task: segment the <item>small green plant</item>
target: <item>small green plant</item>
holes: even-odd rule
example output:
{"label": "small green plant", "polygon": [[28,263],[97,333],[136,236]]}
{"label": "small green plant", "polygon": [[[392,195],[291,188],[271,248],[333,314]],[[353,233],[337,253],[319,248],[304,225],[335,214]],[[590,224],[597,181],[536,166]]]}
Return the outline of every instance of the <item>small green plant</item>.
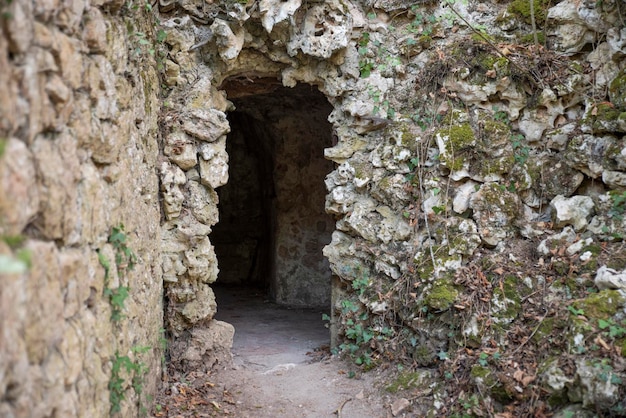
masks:
{"label": "small green plant", "polygon": [[0,237],[0,241],[2,241],[10,247],[14,252],[14,254],[6,254],[0,255],[0,273],[13,274],[21,274],[26,272],[32,265],[32,252],[28,249],[22,247],[26,239],[26,237],[22,235],[4,235]]}
{"label": "small green plant", "polygon": [[[0,16],[2,17],[2,19],[8,20],[12,18],[13,17],[11,13],[5,10],[6,9],[12,4],[13,0],[0,0],[0,11],[2,12]],[[3,153],[0,153],[0,158],[2,154]]]}
{"label": "small green plant", "polygon": [[124,231],[124,225],[120,223],[120,226],[112,228],[108,241],[115,248],[115,261],[119,274],[123,274],[127,271],[132,271],[137,261],[136,256],[132,250],[127,244],[127,236]]}
{"label": "small green plant", "polygon": [[599,328],[607,333],[609,337],[613,339],[623,337],[621,336],[626,336],[626,327],[616,323],[610,318],[606,320],[602,319],[598,319],[598,324]]}
{"label": "small green plant", "polygon": [[110,272],[110,262],[106,257],[106,256],[99,251],[98,252],[98,258],[99,262],[104,269],[105,273],[104,282],[105,287],[107,287],[108,286],[110,277],[109,278]]}
{"label": "small green plant", "polygon": [[5,152],[8,141],[6,138],[0,138],[0,158],[2,158]]}
{"label": "small green plant", "polygon": [[[133,269],[137,261],[135,254],[127,244],[127,237],[124,231],[124,227],[122,224],[117,227],[113,227],[109,236],[108,241],[113,247],[115,252],[115,262],[118,274],[121,280],[125,274]],[[103,253],[98,252],[98,256],[99,262],[105,271],[104,284],[104,296],[108,298],[112,309],[111,320],[116,323],[125,318],[123,311],[125,307],[125,302],[129,295],[129,286],[120,286],[114,289],[109,287],[111,263]]]}
{"label": "small green plant", "polygon": [[508,125],[510,124],[510,120],[507,111],[495,110],[493,117],[494,120],[505,124]]}
{"label": "small green plant", "polygon": [[[121,411],[121,404],[126,398],[126,393],[129,383],[135,392],[138,398],[139,407],[141,410],[141,396],[143,389],[144,377],[148,370],[146,364],[138,360],[133,361],[129,356],[120,356],[117,351],[112,360],[111,378],[109,381],[108,387],[110,394],[110,405],[111,403],[110,414],[112,415]],[[138,356],[152,349],[150,346],[135,346],[130,349],[134,356]],[[128,383],[124,377],[130,378]]]}
{"label": "small green plant", "polygon": [[611,201],[612,205],[609,211],[609,216],[619,221],[623,221],[623,216],[626,211],[626,191],[621,192],[615,191],[610,191],[609,194]]}
{"label": "small green plant", "polygon": [[488,360],[489,356],[487,353],[483,352],[479,355],[478,363],[485,368],[488,364]]}
{"label": "small green plant", "polygon": [[26,237],[22,235],[3,235],[0,239],[1,240],[8,245],[11,249],[15,250],[22,246],[24,243],[26,239]]}
{"label": "small green plant", "polygon": [[363,32],[360,37],[358,42],[358,46],[357,50],[359,55],[359,65],[360,75],[363,79],[369,77],[374,67],[373,63],[367,56],[368,50],[368,46],[370,42],[370,34],[367,32]]}
{"label": "small green plant", "polygon": [[575,308],[573,305],[569,305],[567,308],[568,311],[573,315],[577,316],[581,316],[585,315],[584,310]]}
{"label": "small green plant", "polygon": [[129,287],[122,286],[116,289],[105,289],[104,293],[109,299],[112,309],[111,320],[114,322],[119,322],[126,317],[123,313],[125,306],[125,302],[129,295]]}
{"label": "small green plant", "polygon": [[370,284],[370,280],[366,277],[361,277],[363,278],[358,278],[353,280],[352,283],[352,288],[356,291],[359,296],[363,295],[363,294],[369,285]]}
{"label": "small green plant", "polygon": [[593,367],[600,370],[598,377],[602,382],[608,382],[613,385],[621,385],[622,381],[621,377],[614,372],[613,366],[609,363],[610,359],[602,359],[594,364]]}
{"label": "small green plant", "polygon": [[521,165],[525,164],[528,159],[529,155],[529,147],[524,144],[524,136],[520,134],[511,135],[511,141],[514,152],[514,161]]}

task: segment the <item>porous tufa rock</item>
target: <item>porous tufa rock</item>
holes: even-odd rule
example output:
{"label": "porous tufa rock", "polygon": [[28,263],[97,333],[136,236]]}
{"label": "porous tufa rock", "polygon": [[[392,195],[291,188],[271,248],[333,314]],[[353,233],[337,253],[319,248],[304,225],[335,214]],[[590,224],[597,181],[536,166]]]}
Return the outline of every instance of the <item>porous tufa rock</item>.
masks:
{"label": "porous tufa rock", "polygon": [[211,29],[215,37],[220,57],[225,61],[231,61],[237,58],[243,47],[244,42],[245,32],[243,28],[239,27],[232,28],[227,22],[221,19],[215,19],[211,27]]}
{"label": "porous tufa rock", "polygon": [[161,190],[163,194],[165,214],[168,219],[173,219],[179,217],[182,209],[182,205],[184,197],[181,187],[179,187],[186,183],[186,177],[184,172],[178,167],[167,162],[163,162],[160,167],[161,181]]}
{"label": "porous tufa rock", "polygon": [[305,16],[302,26],[295,29],[296,33],[291,35],[293,36],[287,46],[287,51],[290,56],[296,56],[299,50],[305,54],[311,56],[324,59],[328,59],[337,51],[347,47],[352,30],[352,18],[349,12],[345,8],[342,2],[336,0],[332,0],[323,3],[310,6]]}
{"label": "porous tufa rock", "polygon": [[273,28],[276,24],[289,19],[301,5],[301,0],[289,0],[285,1],[277,0],[261,0],[259,3],[259,10],[261,14],[261,21],[263,26],[268,33],[271,33]]}
{"label": "porous tufa rock", "polygon": [[224,185],[228,182],[229,175],[228,168],[229,157],[226,151],[226,136],[213,143],[205,143],[199,146],[199,152],[201,157],[199,160],[199,172],[201,179],[201,183],[214,189]]}

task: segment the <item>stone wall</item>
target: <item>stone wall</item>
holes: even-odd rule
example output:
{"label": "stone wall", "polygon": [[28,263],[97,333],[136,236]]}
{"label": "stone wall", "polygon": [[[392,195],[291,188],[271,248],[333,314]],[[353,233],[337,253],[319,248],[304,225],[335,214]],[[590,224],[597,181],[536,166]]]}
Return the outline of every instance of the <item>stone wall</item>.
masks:
{"label": "stone wall", "polygon": [[[490,328],[490,324],[517,324],[523,317],[506,307],[515,306],[514,294],[547,283],[541,274],[507,283],[482,298],[490,303],[482,317],[463,304],[476,291],[458,276],[466,269],[487,269],[491,281],[498,276],[497,262],[518,260],[520,248],[534,247],[523,260],[551,267],[559,250],[545,243],[555,236],[573,246],[568,263],[577,263],[581,254],[588,266],[592,251],[577,253],[590,243],[599,242],[622,259],[621,239],[624,228],[624,88],[624,11],[621,2],[562,1],[547,10],[539,1],[532,20],[526,2],[457,2],[447,4],[395,1],[357,2],[264,1],[252,3],[211,3],[196,7],[194,2],[166,3],[160,8],[168,52],[165,63],[173,113],[182,116],[166,123],[173,139],[182,131],[192,151],[210,146],[213,151],[184,168],[170,156],[179,173],[178,187],[185,191],[199,178],[212,189],[225,184],[227,118],[237,93],[221,85],[226,80],[239,79],[248,94],[261,94],[267,87],[262,80],[275,79],[290,89],[301,83],[315,85],[331,103],[334,146],[326,148],[323,155],[337,166],[326,178],[326,211],[337,218],[331,242],[324,250],[334,276],[332,327],[347,344],[346,354],[362,365],[395,353],[430,368],[452,351],[466,349],[465,343],[506,350],[509,328]],[[168,287],[178,302],[169,315],[180,331],[201,326],[215,314],[209,289],[196,280],[189,286],[190,278],[183,267],[172,271]],[[182,211],[172,224],[171,237],[197,224]],[[172,257],[181,266],[189,247],[178,238]],[[550,293],[563,306],[568,302],[557,284]],[[582,364],[568,379],[579,381],[588,369]],[[585,395],[585,407],[596,402],[591,383]],[[459,326],[484,320],[457,338]],[[185,315],[204,303],[203,315]],[[368,334],[355,336],[355,322]],[[581,402],[573,388],[571,402]],[[615,403],[618,389],[607,395]],[[210,227],[217,218],[199,222]],[[182,289],[196,289],[181,298]],[[204,236],[207,230],[203,225],[196,234]],[[183,207],[188,196],[179,195]],[[202,169],[208,161],[214,170]]]}
{"label": "stone wall", "polygon": [[[426,367],[458,365],[476,372],[468,386],[488,402],[535,398],[531,391],[607,411],[618,402],[624,387],[601,380],[591,357],[570,358],[570,349],[596,337],[603,330],[583,326],[562,307],[597,313],[590,321],[621,321],[625,296],[622,276],[626,175],[624,79],[626,47],[623,1],[564,0],[547,9],[539,1],[532,20],[525,1],[430,3],[401,1],[349,2],[334,0],[315,2],[261,0],[257,2],[158,1],[159,25],[147,13],[153,6],[133,0],[15,1],[1,3],[0,71],[0,162],[1,267],[0,414],[8,416],[106,416],[123,395],[122,416],[133,416],[140,402],[131,384],[132,375],[143,377],[146,395],[153,390],[159,368],[159,331],[164,311],[165,327],[173,336],[170,352],[173,364],[209,368],[227,360],[232,327],[212,320],[217,308],[211,285],[218,279],[218,260],[209,235],[219,220],[217,189],[229,181],[227,134],[237,92],[222,83],[238,79],[246,95],[266,94],[270,78],[289,88],[313,84],[331,105],[332,145],[322,152],[335,168],[325,179],[325,211],[336,219],[331,243],[323,251],[333,275],[332,327],[338,339],[350,342],[346,355],[361,364],[396,355]],[[476,352],[510,349],[511,330],[532,320],[536,332],[546,318],[556,324],[552,331],[570,345],[553,354],[568,365],[567,374],[551,363],[525,365],[543,386],[506,386],[497,394],[486,379],[494,373],[506,380],[505,370],[483,370]],[[304,250],[317,252],[330,230],[317,222],[320,234],[305,234]],[[278,119],[267,128],[290,133],[301,128],[293,119]],[[423,404],[441,408],[440,399],[462,395],[451,385]],[[534,296],[539,289],[556,313],[533,310]],[[278,146],[277,157],[297,159],[311,151]],[[524,260],[544,273],[514,271]],[[521,346],[536,349],[529,332]],[[302,216],[288,216],[290,223],[306,224]],[[364,335],[346,332],[357,322]],[[520,313],[521,305],[535,313],[528,318]],[[445,362],[446,355],[462,353],[454,362]],[[331,167],[317,162],[316,175]],[[323,270],[326,260],[310,259]],[[321,204],[319,192],[310,206]],[[304,130],[315,129],[316,118]],[[287,235],[278,227],[278,240]]]}
{"label": "stone wall", "polygon": [[159,81],[148,41],[153,35],[154,23],[141,3],[115,0],[81,1],[2,1],[0,10],[0,200],[0,417],[103,417],[119,408],[121,416],[136,416],[140,408],[150,405],[145,394],[154,393],[161,369],[162,289],[159,241],[160,206],[156,168],[159,151],[157,122]]}

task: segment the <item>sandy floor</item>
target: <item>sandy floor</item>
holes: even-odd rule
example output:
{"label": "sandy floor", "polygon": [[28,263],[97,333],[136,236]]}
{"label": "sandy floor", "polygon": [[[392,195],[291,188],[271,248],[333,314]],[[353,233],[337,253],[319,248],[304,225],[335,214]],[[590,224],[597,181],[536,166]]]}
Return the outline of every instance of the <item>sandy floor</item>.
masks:
{"label": "sandy floor", "polygon": [[348,365],[328,356],[329,333],[322,320],[320,311],[282,308],[266,301],[259,292],[228,289],[218,289],[217,296],[219,313],[216,318],[233,324],[236,329],[233,350],[233,369],[220,372],[212,378],[232,395],[235,408],[232,412],[238,417],[342,417],[346,418],[385,417],[388,409],[375,386],[375,373],[349,378]]}

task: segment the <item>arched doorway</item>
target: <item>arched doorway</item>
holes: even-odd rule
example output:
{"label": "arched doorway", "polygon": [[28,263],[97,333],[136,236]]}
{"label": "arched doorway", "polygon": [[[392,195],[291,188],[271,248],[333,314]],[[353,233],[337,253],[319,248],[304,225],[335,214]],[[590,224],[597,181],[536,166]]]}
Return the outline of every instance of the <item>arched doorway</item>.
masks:
{"label": "arched doorway", "polygon": [[229,157],[229,183],[218,190],[220,219],[210,236],[217,255],[220,271],[217,284],[258,288],[279,304],[297,307],[321,307],[328,309],[330,305],[331,274],[328,262],[322,254],[322,248],[330,242],[335,220],[324,212],[325,190],[324,177],[333,170],[333,163],[324,159],[324,149],[332,146],[332,127],[327,119],[333,108],[315,86],[300,84],[293,88],[283,87],[278,80],[267,78],[255,79],[237,77],[226,80],[221,86],[236,109],[228,114],[231,130],[227,142],[227,150]]}

